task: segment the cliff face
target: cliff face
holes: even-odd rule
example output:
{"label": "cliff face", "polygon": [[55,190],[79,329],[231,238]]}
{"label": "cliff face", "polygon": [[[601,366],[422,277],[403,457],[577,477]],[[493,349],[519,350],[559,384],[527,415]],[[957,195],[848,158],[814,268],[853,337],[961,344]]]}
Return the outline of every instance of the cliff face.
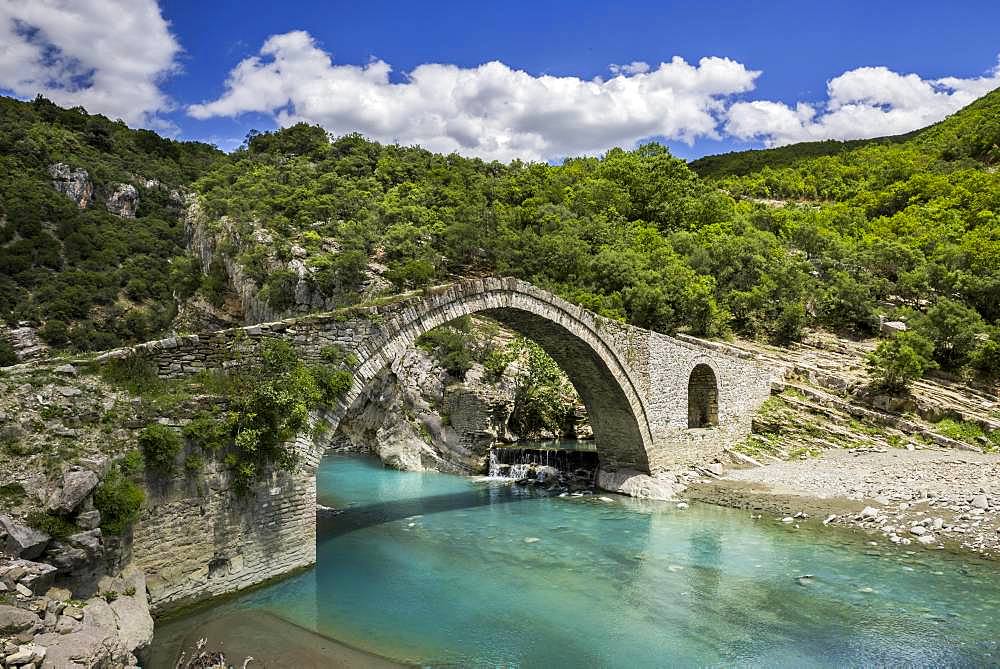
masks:
{"label": "cliff face", "polygon": [[481,365],[474,365],[462,381],[454,380],[427,352],[414,348],[378,375],[341,422],[333,441],[333,448],[371,452],[391,467],[411,471],[433,470],[457,473],[480,473],[484,471],[489,448],[499,441],[516,440],[508,425],[514,406],[514,379],[503,375],[498,382],[485,382]]}

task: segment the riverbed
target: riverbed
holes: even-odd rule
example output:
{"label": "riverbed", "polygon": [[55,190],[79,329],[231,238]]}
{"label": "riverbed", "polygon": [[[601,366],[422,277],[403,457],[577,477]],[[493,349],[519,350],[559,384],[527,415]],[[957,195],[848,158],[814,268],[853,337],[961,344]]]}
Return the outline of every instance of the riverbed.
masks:
{"label": "riverbed", "polygon": [[[235,635],[241,620],[265,614],[360,652],[414,665],[558,667],[767,666],[809,667],[857,665],[987,666],[1000,664],[996,625],[1000,618],[1000,589],[994,564],[927,550],[910,550],[836,530],[821,531],[696,502],[682,510],[674,503],[644,502],[609,494],[559,497],[528,487],[441,474],[394,471],[367,457],[338,455],[325,458],[318,473],[318,502],[339,512],[319,514],[317,566],[313,569],[174,620],[158,622],[152,667],[170,666],[178,649],[200,638],[208,620],[227,616],[226,632]],[[272,638],[256,638],[279,657],[295,639],[275,626]],[[238,641],[229,644],[230,662],[240,666]]]}

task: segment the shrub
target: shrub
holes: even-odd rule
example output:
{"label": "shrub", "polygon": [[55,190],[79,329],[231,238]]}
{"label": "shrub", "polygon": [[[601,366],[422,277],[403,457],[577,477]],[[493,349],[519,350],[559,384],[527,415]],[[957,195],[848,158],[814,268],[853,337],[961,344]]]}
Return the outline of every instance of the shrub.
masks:
{"label": "shrub", "polygon": [[995,327],[990,329],[988,336],[980,338],[970,356],[971,365],[981,376],[988,380],[995,380],[1000,379],[1000,327]]}
{"label": "shrub", "polygon": [[69,342],[69,329],[65,321],[57,319],[49,319],[38,331],[38,335],[47,343],[53,346],[62,346]]}
{"label": "shrub", "polygon": [[27,515],[26,520],[28,525],[37,530],[44,532],[57,539],[64,539],[70,535],[80,531],[79,527],[60,516],[51,513],[47,513],[39,511],[33,511]]}
{"label": "shrub", "polygon": [[204,466],[204,460],[199,454],[191,454],[186,457],[184,464],[185,472],[192,475],[201,471]]}
{"label": "shrub", "polygon": [[352,374],[345,370],[337,370],[327,365],[317,365],[309,368],[322,393],[324,402],[328,404],[334,403],[345,395],[350,389],[352,382]]}
{"label": "shrub", "polygon": [[2,367],[16,364],[18,361],[14,348],[6,339],[0,339],[0,367]]}
{"label": "shrub", "polygon": [[94,504],[101,515],[101,527],[106,533],[121,535],[138,518],[140,509],[145,497],[143,491],[132,481],[122,474],[120,462],[119,466],[113,467],[101,482],[94,493]]}
{"label": "shrub", "polygon": [[224,422],[217,419],[207,412],[202,411],[182,428],[182,434],[191,444],[206,451],[213,452],[221,450],[229,441],[229,428]]}
{"label": "shrub", "polygon": [[956,301],[941,297],[928,311],[925,316],[916,320],[915,329],[933,343],[933,358],[945,369],[954,370],[958,369],[968,362],[977,342],[977,334],[984,329],[982,319],[976,311]]}
{"label": "shrub", "polygon": [[867,366],[873,389],[894,393],[905,392],[913,382],[923,376],[925,372],[936,367],[936,363],[931,359],[933,344],[923,336],[913,332],[903,332],[879,344],[875,350],[867,356]]}
{"label": "shrub", "polygon": [[152,424],[143,429],[138,436],[138,444],[143,456],[146,468],[164,476],[170,475],[173,471],[176,457],[180,451],[182,446],[181,441],[177,433],[169,427],[158,424]]}
{"label": "shrub", "polygon": [[467,319],[459,319],[452,324],[436,328],[420,336],[417,340],[417,345],[424,350],[434,355],[439,364],[447,370],[449,374],[459,379],[463,378],[474,362],[474,356],[468,345],[469,340]]}

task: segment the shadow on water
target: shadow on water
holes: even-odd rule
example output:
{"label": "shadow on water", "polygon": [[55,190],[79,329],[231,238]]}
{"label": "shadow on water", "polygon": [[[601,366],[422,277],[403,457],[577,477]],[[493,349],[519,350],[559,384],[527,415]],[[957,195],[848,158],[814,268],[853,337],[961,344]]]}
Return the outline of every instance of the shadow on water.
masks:
{"label": "shadow on water", "polygon": [[510,487],[490,486],[490,487],[462,492],[383,502],[359,506],[352,506],[330,513],[320,513],[317,519],[318,535],[325,538],[340,536],[360,529],[417,516],[493,505],[544,499],[547,495],[541,492]]}

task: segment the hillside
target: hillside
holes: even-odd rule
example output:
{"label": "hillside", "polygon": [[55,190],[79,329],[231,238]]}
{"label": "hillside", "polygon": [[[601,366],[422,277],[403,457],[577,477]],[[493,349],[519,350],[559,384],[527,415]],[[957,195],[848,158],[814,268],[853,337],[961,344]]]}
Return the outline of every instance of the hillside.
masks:
{"label": "hillside", "polygon": [[[838,154],[792,161],[791,157],[826,151],[811,145],[758,153],[765,166],[744,175],[704,179],[658,144],[558,164],[494,163],[370,141],[357,135],[330,138],[322,128],[300,124],[277,132],[251,133],[243,147],[227,156],[204,145],[177,143],[51,104],[12,102],[2,160],[11,165],[4,188],[5,258],[16,269],[6,281],[2,308],[9,322],[29,321],[54,345],[84,350],[136,339],[170,328],[192,330],[334,308],[464,275],[499,274],[521,277],[607,316],[659,331],[793,342],[811,325],[864,337],[877,333],[880,319],[905,319],[918,334],[924,371],[936,365],[948,372],[989,379],[1000,373],[1000,234],[995,213],[1000,207],[1000,178],[992,168],[1000,93],[995,92],[933,127],[902,137],[837,147]],[[137,219],[119,218],[95,201],[83,210],[56,190],[50,170],[56,162],[91,171],[97,201],[111,197],[122,184],[139,185]],[[190,183],[195,196],[185,210],[166,187],[146,188],[152,177],[172,188]],[[184,212],[191,230],[186,241],[179,217]],[[782,200],[789,206],[761,204],[758,199]]]}
{"label": "hillside", "polygon": [[[0,268],[0,315],[13,328],[21,321],[37,327],[44,342],[56,347],[71,346],[78,350],[105,349],[123,342],[143,340],[168,329],[175,314],[170,259],[185,255],[182,218],[187,185],[225,155],[207,144],[169,141],[148,130],[131,130],[123,124],[76,109],[61,109],[41,97],[30,103],[0,97]],[[0,362],[10,364],[10,347],[1,347]]]}

